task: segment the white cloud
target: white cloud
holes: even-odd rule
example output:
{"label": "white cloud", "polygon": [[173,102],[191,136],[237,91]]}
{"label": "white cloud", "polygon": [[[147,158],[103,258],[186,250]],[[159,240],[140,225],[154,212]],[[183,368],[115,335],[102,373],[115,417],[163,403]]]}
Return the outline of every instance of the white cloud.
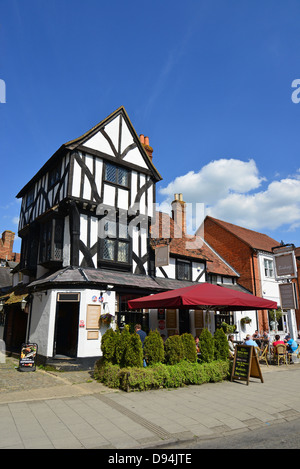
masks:
{"label": "white cloud", "polygon": [[165,197],[164,204],[169,203],[173,200],[175,193],[182,193],[184,200],[188,203],[204,202],[206,209],[206,214],[241,226],[260,231],[277,229],[285,225],[285,229],[294,230],[300,225],[300,182],[299,173],[284,179],[270,182],[266,189],[261,189],[262,184],[266,179],[260,176],[254,159],[246,162],[236,159],[220,159],[207,164],[198,172],[191,171],[184,175],[178,177],[164,188],[160,189],[160,194]]}

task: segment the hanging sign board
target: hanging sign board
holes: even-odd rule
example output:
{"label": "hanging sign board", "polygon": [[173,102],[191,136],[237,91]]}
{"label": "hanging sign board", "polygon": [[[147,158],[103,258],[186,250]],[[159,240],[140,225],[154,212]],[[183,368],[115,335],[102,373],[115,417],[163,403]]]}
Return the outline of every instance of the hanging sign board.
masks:
{"label": "hanging sign board", "polygon": [[295,288],[295,284],[293,283],[287,283],[283,284],[280,284],[279,287],[281,303],[281,308],[284,309],[297,309],[298,307],[296,299]]}
{"label": "hanging sign board", "polygon": [[273,250],[275,265],[276,279],[289,278],[297,278],[297,269],[295,253],[293,247],[289,246],[283,246],[278,248],[273,248]]}
{"label": "hanging sign board", "polygon": [[155,266],[158,267],[165,266],[169,265],[169,245],[162,245],[164,246],[160,246],[156,247],[155,252]]}
{"label": "hanging sign board", "polygon": [[36,364],[35,364],[37,353],[38,347],[36,343],[24,343],[22,345],[19,363],[19,371],[35,371],[36,369]]}
{"label": "hanging sign board", "polygon": [[231,381],[236,380],[242,380],[247,381],[248,386],[250,377],[258,378],[261,379],[261,382],[264,382],[260,368],[259,361],[257,357],[255,349],[253,346],[241,345],[236,345],[231,378]]}

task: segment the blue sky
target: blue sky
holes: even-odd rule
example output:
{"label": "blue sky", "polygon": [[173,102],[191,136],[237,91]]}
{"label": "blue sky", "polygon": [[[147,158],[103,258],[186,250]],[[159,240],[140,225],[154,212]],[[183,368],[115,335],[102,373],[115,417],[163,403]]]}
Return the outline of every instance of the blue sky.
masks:
{"label": "blue sky", "polygon": [[[1,0],[0,33],[0,83],[5,84],[5,103],[0,86],[0,146],[2,166],[0,212],[0,233],[7,229],[16,231],[20,205],[15,196],[34,174],[63,143],[81,135],[123,104],[138,134],[147,135],[154,150],[153,161],[163,178],[157,186],[158,200],[163,208],[171,201],[175,192],[181,192],[187,203],[203,203],[207,214],[268,234],[275,239],[300,246],[300,137],[300,105],[297,101],[297,88],[292,87],[293,80],[300,79],[300,2],[287,0],[283,2],[268,1],[158,0],[109,0],[50,0]],[[14,251],[20,251],[20,240],[15,240]]]}

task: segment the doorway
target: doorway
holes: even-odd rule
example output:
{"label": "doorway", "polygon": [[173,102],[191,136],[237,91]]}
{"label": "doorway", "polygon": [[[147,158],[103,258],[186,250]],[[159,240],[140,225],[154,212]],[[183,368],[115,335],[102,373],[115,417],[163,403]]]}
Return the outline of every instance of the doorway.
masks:
{"label": "doorway", "polygon": [[187,308],[187,310],[179,310],[179,334],[181,335],[185,333],[189,333],[190,331],[190,312]]}
{"label": "doorway", "polygon": [[56,321],[56,325],[54,347],[54,357],[59,355],[73,358],[77,356],[78,334],[79,312],[79,302],[69,302],[65,301],[61,302],[58,301],[57,304]]}

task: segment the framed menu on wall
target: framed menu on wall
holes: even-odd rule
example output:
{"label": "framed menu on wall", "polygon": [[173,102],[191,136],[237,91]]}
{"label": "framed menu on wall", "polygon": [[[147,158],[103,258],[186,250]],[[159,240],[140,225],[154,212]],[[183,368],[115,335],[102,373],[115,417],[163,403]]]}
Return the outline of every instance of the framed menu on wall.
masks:
{"label": "framed menu on wall", "polygon": [[87,305],[86,325],[86,329],[99,329],[99,322],[101,311],[101,305],[95,304],[94,304]]}

